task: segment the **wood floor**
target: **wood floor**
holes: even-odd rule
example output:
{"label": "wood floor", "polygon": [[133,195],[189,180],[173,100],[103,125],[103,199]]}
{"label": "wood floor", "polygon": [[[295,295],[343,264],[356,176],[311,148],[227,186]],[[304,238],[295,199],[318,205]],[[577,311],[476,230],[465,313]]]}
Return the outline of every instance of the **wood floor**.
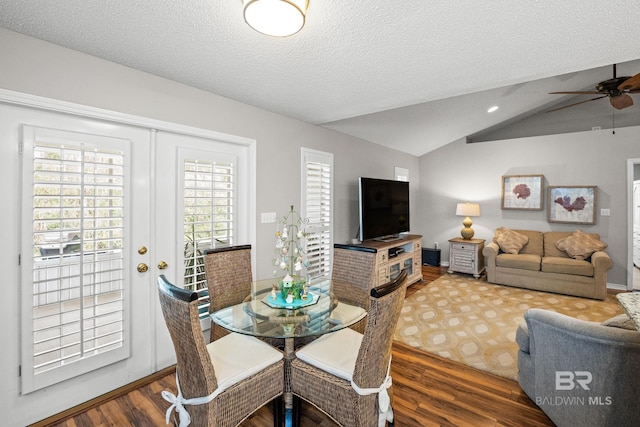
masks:
{"label": "wood floor", "polygon": [[[554,425],[525,394],[515,381],[485,373],[475,369],[395,342],[393,350],[392,376],[393,380],[395,425],[399,427],[464,426],[493,426],[497,427],[550,426]],[[165,374],[131,390],[126,390],[119,396],[111,396],[109,400],[83,406],[79,412],[71,410],[66,413],[33,425],[39,427],[82,427],[165,426],[164,413],[169,404],[161,398],[161,391],[166,389],[176,393],[174,374]],[[313,406],[303,403],[302,414],[302,427],[335,426],[336,424]],[[242,427],[269,427],[273,426],[270,408],[266,406],[259,410],[243,423]],[[446,269],[424,266],[423,271],[424,281],[411,286],[408,290],[409,295],[446,273]]]}

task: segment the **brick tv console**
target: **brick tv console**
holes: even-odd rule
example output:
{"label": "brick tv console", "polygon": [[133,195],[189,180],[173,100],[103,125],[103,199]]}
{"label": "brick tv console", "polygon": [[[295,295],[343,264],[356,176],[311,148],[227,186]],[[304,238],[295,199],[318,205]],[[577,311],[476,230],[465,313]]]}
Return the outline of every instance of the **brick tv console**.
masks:
{"label": "brick tv console", "polygon": [[407,282],[409,285],[422,280],[422,247],[421,242],[422,236],[409,234],[402,236],[395,240],[385,242],[376,240],[368,240],[364,241],[360,244],[335,244],[334,256],[340,256],[340,249],[365,249],[369,256],[375,257],[374,263],[375,279],[374,287],[385,283],[397,277],[403,269],[407,269]]}

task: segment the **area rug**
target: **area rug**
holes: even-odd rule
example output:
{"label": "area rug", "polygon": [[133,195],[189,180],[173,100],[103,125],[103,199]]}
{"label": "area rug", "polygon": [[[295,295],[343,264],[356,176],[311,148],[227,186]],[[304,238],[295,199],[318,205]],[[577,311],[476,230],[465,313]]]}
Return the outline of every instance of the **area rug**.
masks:
{"label": "area rug", "polygon": [[449,274],[434,281],[407,298],[393,338],[410,346],[430,352],[503,377],[517,379],[517,357],[518,347],[515,341],[517,327],[525,322],[523,316],[528,308],[543,308],[583,320],[600,322],[623,312],[613,295],[608,295],[605,301],[594,300],[491,284],[482,279],[478,280],[466,275]]}

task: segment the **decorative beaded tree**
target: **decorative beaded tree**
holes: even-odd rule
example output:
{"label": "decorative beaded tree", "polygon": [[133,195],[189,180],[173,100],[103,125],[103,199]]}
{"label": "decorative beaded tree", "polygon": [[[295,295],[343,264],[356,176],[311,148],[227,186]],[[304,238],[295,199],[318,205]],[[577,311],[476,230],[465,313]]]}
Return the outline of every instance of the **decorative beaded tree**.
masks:
{"label": "decorative beaded tree", "polygon": [[286,274],[279,282],[282,298],[285,299],[291,294],[292,299],[299,299],[306,295],[306,289],[307,281],[305,278],[304,273],[309,264],[306,258],[306,251],[303,241],[308,235],[304,229],[304,225],[308,224],[309,220],[305,218],[301,218],[294,209],[292,204],[289,213],[282,218],[275,234],[276,240],[275,252],[276,257],[273,261],[275,268],[273,272],[275,277],[284,272]]}

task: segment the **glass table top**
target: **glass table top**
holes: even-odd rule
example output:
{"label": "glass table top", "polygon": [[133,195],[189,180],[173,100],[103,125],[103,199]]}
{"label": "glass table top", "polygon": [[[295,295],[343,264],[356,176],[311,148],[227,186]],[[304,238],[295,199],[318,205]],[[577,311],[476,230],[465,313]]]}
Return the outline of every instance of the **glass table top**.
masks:
{"label": "glass table top", "polygon": [[210,315],[213,322],[231,331],[259,337],[284,338],[295,338],[321,335],[342,329],[356,323],[367,315],[366,310],[351,299],[340,301],[333,290],[332,282],[328,280],[323,281],[309,287],[307,299],[287,302],[277,292],[274,297],[272,290],[273,285],[277,283],[279,279],[270,279],[253,282],[251,294],[242,303],[219,310]]}

